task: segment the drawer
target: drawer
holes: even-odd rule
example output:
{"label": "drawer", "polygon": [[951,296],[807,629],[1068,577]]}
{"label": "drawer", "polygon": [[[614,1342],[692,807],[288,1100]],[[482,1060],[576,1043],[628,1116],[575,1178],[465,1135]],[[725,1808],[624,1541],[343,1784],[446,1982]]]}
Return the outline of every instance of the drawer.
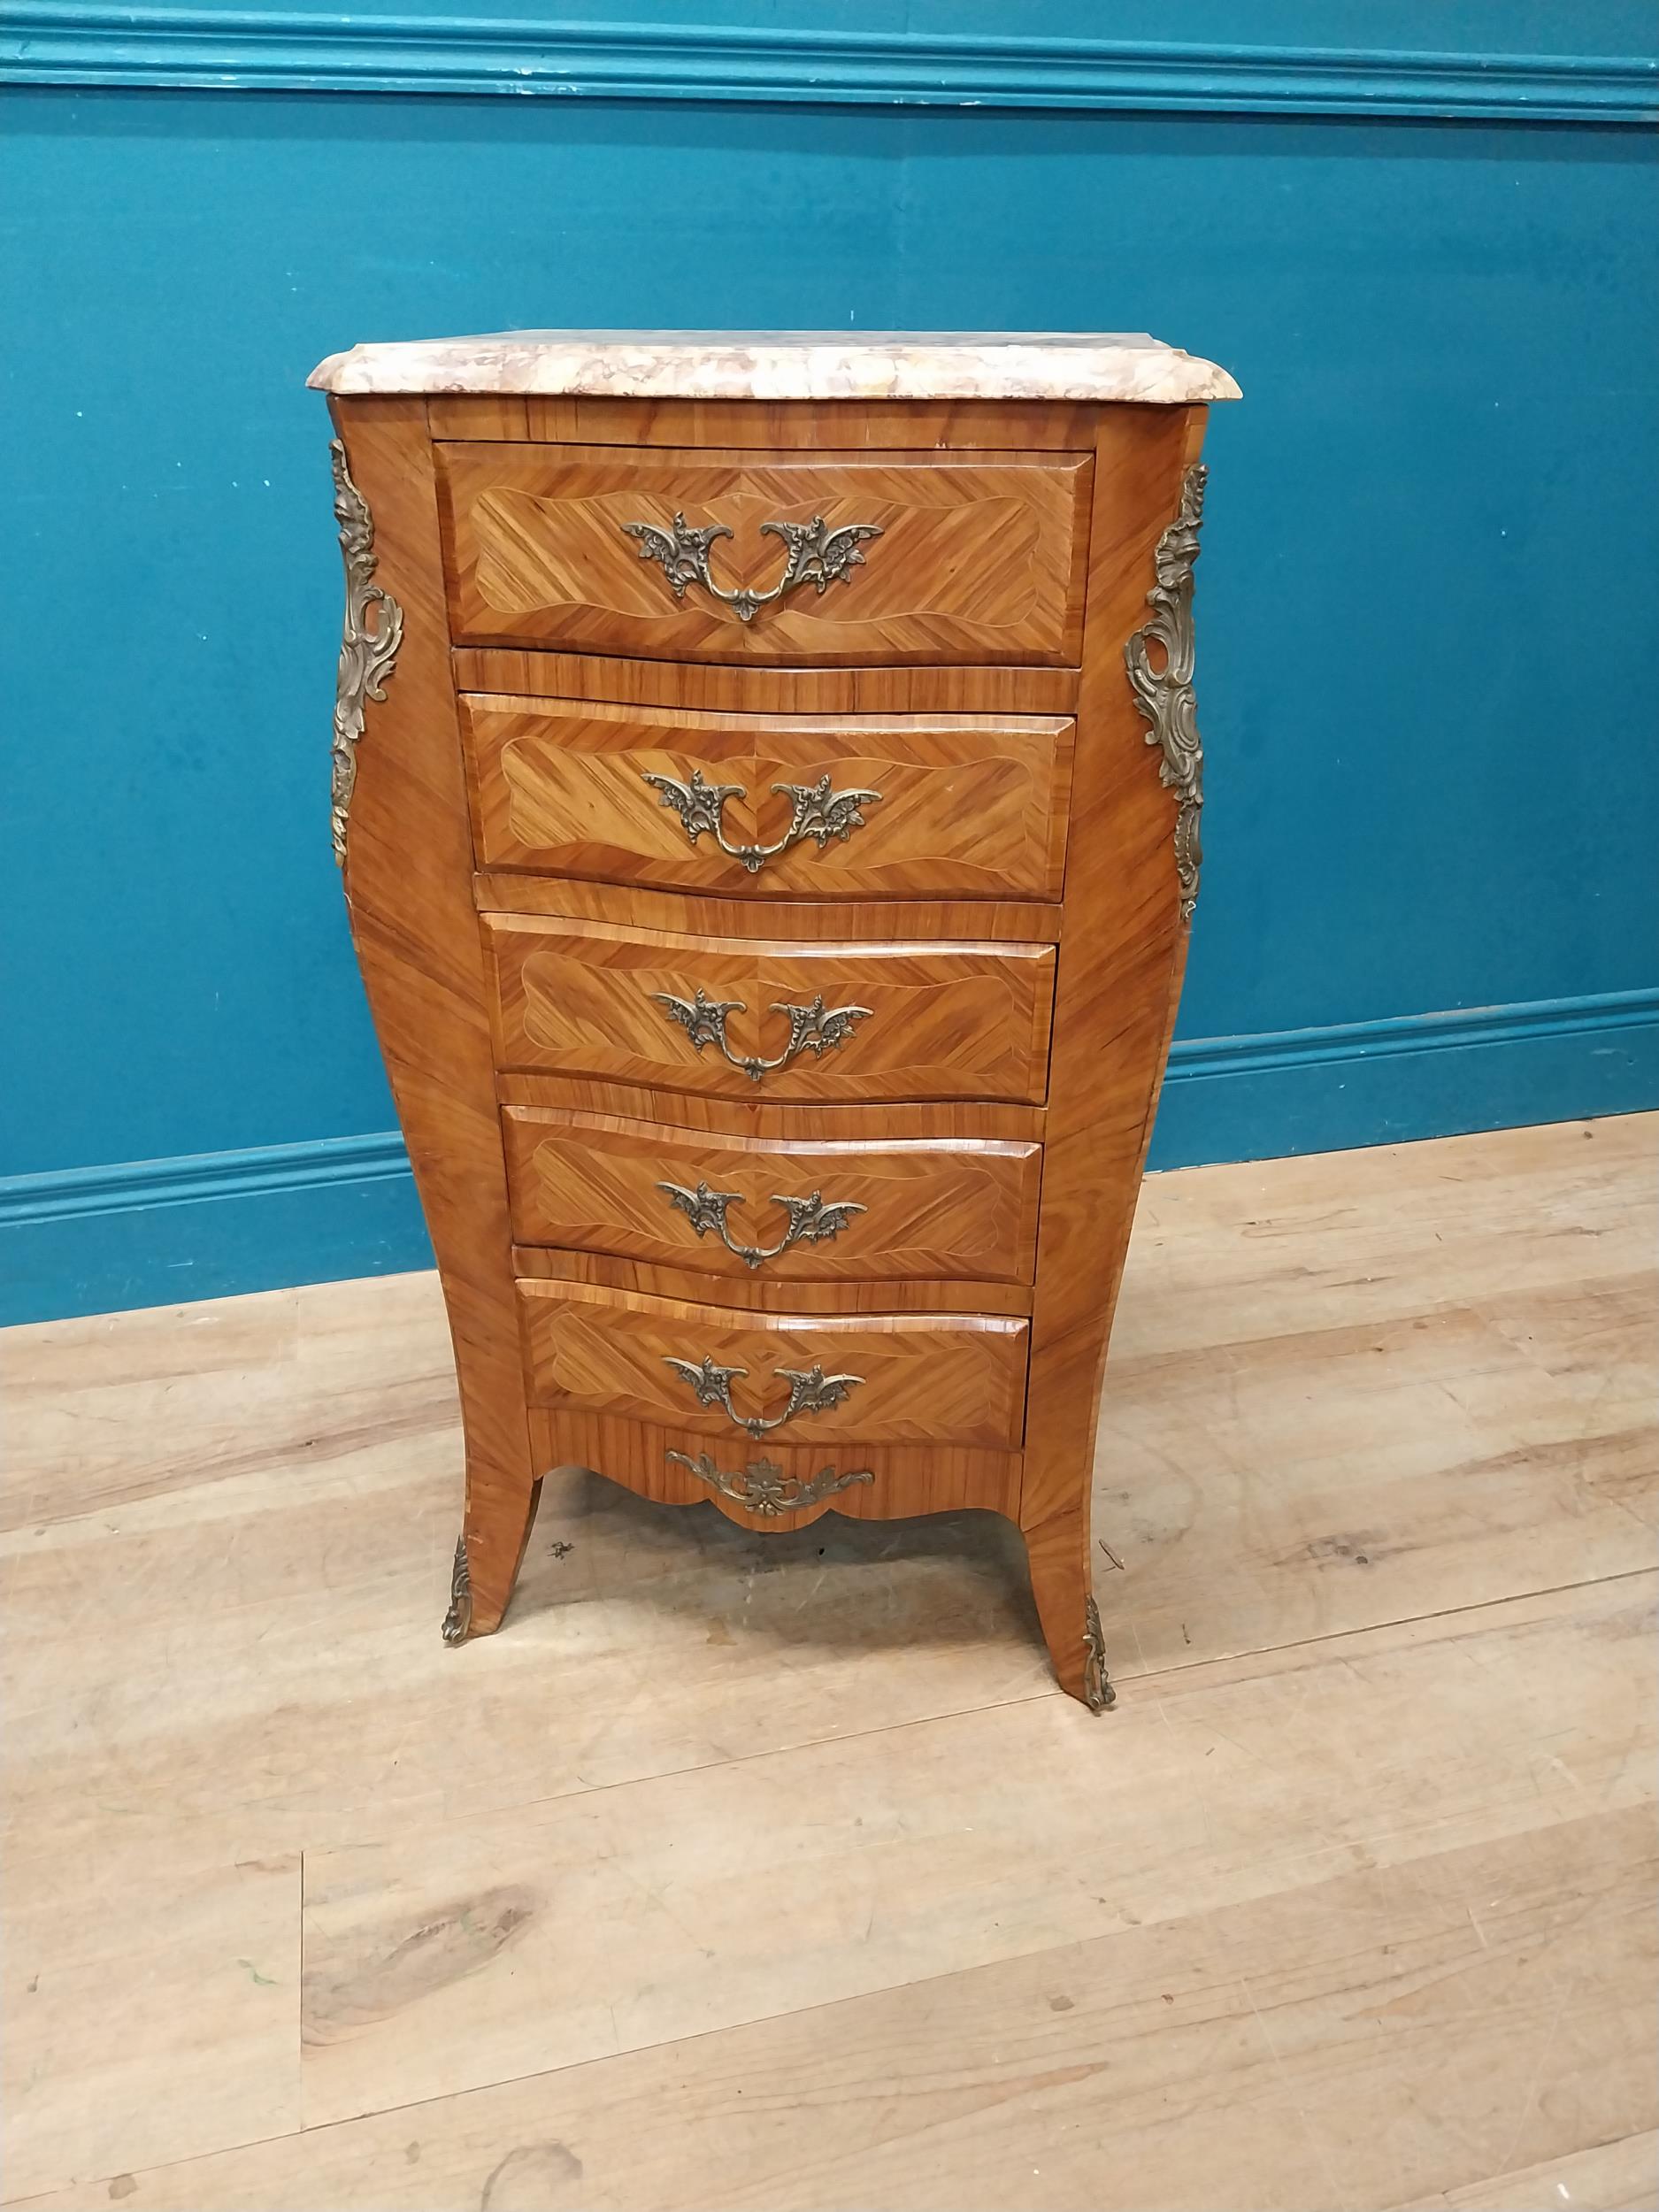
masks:
{"label": "drawer", "polygon": [[1079,659],[1093,460],[1084,455],[815,455],[494,443],[436,446],[452,636],[457,645],[539,644],[565,651],[755,664],[973,663],[1074,665]]}
{"label": "drawer", "polygon": [[505,1070],[544,1071],[733,1097],[846,1102],[938,1098],[1040,1102],[1045,1094],[1055,961],[1053,947],[1011,942],[895,943],[741,940],[533,916],[488,914],[480,918],[492,984],[498,1064]]}
{"label": "drawer", "polygon": [[803,1280],[967,1279],[1002,1284],[1032,1281],[1041,1151],[1037,1144],[972,1139],[757,1139],[579,1111],[507,1107],[503,1112],[514,1240],[735,1278]]}
{"label": "drawer", "polygon": [[669,1504],[710,1503],[738,1525],[773,1532],[806,1526],[826,1511],[868,1519],[906,1517],[978,1507],[1018,1519],[1022,1468],[1020,1453],[972,1448],[857,1442],[787,1445],[774,1435],[756,1440],[737,1433],[727,1439],[615,1417],[532,1408],[529,1417],[534,1456],[541,1466],[599,1468],[641,1495]]}
{"label": "drawer", "polygon": [[963,715],[857,720],[770,717],[472,696],[461,703],[476,846],[480,865],[738,896],[850,898],[1061,896],[1074,728],[1071,719]]}
{"label": "drawer", "polygon": [[741,1450],[775,1436],[785,1445],[814,1445],[843,1440],[1004,1448],[1018,1447],[1023,1433],[1028,1324],[1021,1317],[962,1315],[826,1316],[759,1313],[565,1283],[522,1279],[518,1287],[530,1402],[540,1407],[653,1422],[684,1435],[692,1455],[713,1442]]}

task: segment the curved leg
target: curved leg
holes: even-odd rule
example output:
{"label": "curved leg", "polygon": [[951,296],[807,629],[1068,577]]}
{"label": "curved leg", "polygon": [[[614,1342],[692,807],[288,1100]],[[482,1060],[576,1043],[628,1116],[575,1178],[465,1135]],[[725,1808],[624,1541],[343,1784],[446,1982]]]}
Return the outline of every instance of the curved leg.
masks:
{"label": "curved leg", "polygon": [[1033,1590],[1046,1641],[1061,1686],[1096,1712],[1110,1708],[1117,1697],[1106,1671],[1100,1617],[1092,1590],[1087,1515],[1077,1508],[1025,1530]]}
{"label": "curved leg", "polygon": [[452,1569],[450,1602],[441,1631],[445,1642],[456,1646],[475,1636],[494,1632],[499,1626],[512,1592],[539,1502],[541,1481],[539,1478],[515,1489],[498,1486],[480,1495],[470,1483],[464,1532],[457,1543]]}
{"label": "curved leg", "polygon": [[435,460],[421,397],[370,397],[337,410],[336,501],[349,588],[335,724],[334,849],[343,869],[352,933],[442,1282],[453,1344],[465,1438],[466,1505],[444,1636],[452,1643],[495,1630],[509,1600],[538,1493],[522,1371],[510,1210],[488,1020],[489,988],[477,925],[464,757],[449,645]]}
{"label": "curved leg", "polygon": [[[1180,759],[1196,765],[1187,630],[1196,487],[1190,476],[1203,432],[1201,412],[1104,408],[1097,425],[1088,591],[1077,718],[1088,742],[1078,748],[1070,808],[1071,850],[1108,839],[1111,866],[1068,871],[1056,969],[1019,1510],[1042,1624],[1062,1686],[1098,1710],[1111,1701],[1091,1587],[1089,1489],[1106,1349],[1184,968],[1199,794],[1165,753],[1158,768],[1149,754],[1144,695],[1179,733]],[[1148,617],[1148,607],[1171,636],[1180,624],[1179,654]]]}

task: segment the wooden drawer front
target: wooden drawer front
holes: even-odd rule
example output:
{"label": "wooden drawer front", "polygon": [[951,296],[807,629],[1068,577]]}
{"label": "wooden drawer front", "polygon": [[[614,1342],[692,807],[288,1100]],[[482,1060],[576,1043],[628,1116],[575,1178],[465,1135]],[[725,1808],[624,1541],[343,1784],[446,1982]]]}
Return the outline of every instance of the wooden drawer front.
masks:
{"label": "wooden drawer front", "polygon": [[773,1532],[808,1525],[827,1510],[860,1518],[902,1518],[975,1506],[1018,1518],[1022,1462],[1019,1453],[974,1448],[875,1443],[787,1445],[775,1434],[755,1441],[734,1434],[728,1442],[688,1431],[610,1417],[531,1409],[533,1455],[544,1468],[575,1466],[600,1469],[647,1498],[680,1504],[708,1502],[739,1525]]}
{"label": "wooden drawer front", "polygon": [[1055,956],[1052,947],[1012,943],[891,944],[745,941],[527,916],[481,917],[495,987],[499,1064],[506,1069],[549,1071],[735,1097],[850,1102],[932,1098],[1041,1101],[1045,1092]]}
{"label": "wooden drawer front", "polygon": [[462,703],[477,847],[481,864],[739,896],[858,897],[1061,896],[1074,724],[1064,718],[1011,720],[987,716],[918,717],[862,723],[470,697]]}
{"label": "wooden drawer front", "polygon": [[515,1240],[524,1245],[545,1244],[741,1279],[1032,1280],[1040,1168],[1038,1145],[974,1139],[902,1141],[757,1140],[564,1110],[504,1109],[503,1122]]}
{"label": "wooden drawer front", "polygon": [[[440,482],[453,634],[457,644],[534,643],[574,652],[785,664],[910,662],[1073,664],[1079,660],[1091,462],[1086,456],[995,454],[955,460],[926,454],[881,457],[501,444],[440,444]],[[782,596],[745,611],[716,594],[770,591],[803,560],[769,524],[806,527],[825,525],[820,559]],[[675,538],[677,515],[691,533],[722,532],[706,543],[707,583],[692,573],[705,549]]]}
{"label": "wooden drawer front", "polygon": [[1022,1437],[1028,1325],[1022,1318],[953,1315],[825,1317],[764,1314],[537,1279],[518,1285],[531,1401],[540,1406],[655,1422],[687,1435],[689,1449],[726,1450],[737,1464],[772,1436],[790,1446],[851,1440],[1010,1448]]}

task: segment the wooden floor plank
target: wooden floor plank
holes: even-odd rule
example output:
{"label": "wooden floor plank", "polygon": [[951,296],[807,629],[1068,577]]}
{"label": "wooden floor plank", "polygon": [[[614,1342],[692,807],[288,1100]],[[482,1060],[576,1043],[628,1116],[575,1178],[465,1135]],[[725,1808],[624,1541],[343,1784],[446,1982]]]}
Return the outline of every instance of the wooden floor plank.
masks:
{"label": "wooden floor plank", "polygon": [[[1659,1564],[1659,1463],[1652,1402],[1609,1418],[1568,1402],[1510,1346],[1486,1356],[1469,1343],[1502,1344],[1494,1332],[1460,1327],[1462,1312],[1425,1324],[1424,1350],[1444,1355],[1440,1373],[1416,1373],[1382,1332],[1342,1333],[1325,1356],[1317,1339],[1302,1344],[1300,1358],[1217,1351],[1204,1371],[1176,1384],[1166,1371],[1115,1377],[1102,1416],[1094,1526],[1102,1549],[1100,1594],[1117,1679],[1216,1653],[1248,1650],[1550,1587],[1568,1575],[1583,1580]],[[1375,1363],[1344,1389],[1334,1376],[1375,1346]]]}
{"label": "wooden floor plank", "polygon": [[[501,2212],[657,2212],[879,2205],[900,2212],[1041,2205],[1056,2211],[1365,2212],[1409,2200],[1501,2207],[1565,2199],[1450,2194],[1519,2148],[1571,2162],[1578,2144],[1647,2127],[1655,2116],[1647,2020],[1652,1978],[1653,1825],[1646,1809],[1583,1816],[1393,1865],[1356,1864],[1295,1892],[1141,1926],[823,2008],[425,2103],[121,2180],[132,2212],[449,2212],[463,2203]],[[101,2182],[43,2199],[42,2212],[108,2204]],[[1614,2193],[1608,2206],[1652,2201]],[[1632,2158],[1602,2173],[1629,2178]]]}
{"label": "wooden floor plank", "polygon": [[1432,2200],[1433,2212],[1445,2206],[1451,2212],[1651,2212],[1659,2200],[1659,2135],[1650,2131],[1551,2159],[1520,2172],[1511,2172],[1455,2188]]}
{"label": "wooden floor plank", "polygon": [[1658,1190],[1659,1115],[1648,1114],[1293,1159],[1193,1169],[1146,1180],[1114,1329],[1113,1358],[1202,1348],[1250,1335],[1323,1327],[1338,1310],[1355,1322],[1398,1317],[1499,1290],[1556,1290],[1575,1280],[1650,1274]]}
{"label": "wooden floor plank", "polygon": [[43,1528],[200,1489],[250,1472],[269,1478],[326,1468],[365,1448],[407,1454],[437,1440],[449,1457],[457,1415],[453,1369],[435,1277],[422,1275],[334,1285],[0,1332],[0,1383],[8,1409],[8,1447],[0,1473],[0,1529],[37,1535]]}
{"label": "wooden floor plank", "polygon": [[1100,1594],[1116,1675],[1354,1628],[1655,1564],[1659,1537],[1659,1115],[1151,1179],[1141,1203],[1103,1401],[1094,1518],[1103,1552]]}
{"label": "wooden floor plank", "polygon": [[95,1854],[66,1847],[49,1830],[7,1845],[4,1866],[5,1940],[0,1950],[0,2108],[5,2116],[4,2190],[21,2198],[86,2173],[104,2175],[278,2134],[298,2126],[299,1856],[234,1860],[199,1854],[186,1830],[164,1843],[131,1846],[108,1839]]}
{"label": "wooden floor plank", "polygon": [[388,1841],[305,1856],[304,2114],[309,2125],[740,2024],[1307,1885],[1348,1864],[1409,1863],[1450,1843],[1503,1834],[1651,1796],[1655,1727],[1643,1692],[1657,1578],[1647,1577],[1479,1617],[1450,1616],[1432,1632],[1310,1647],[1302,1669],[1191,1684],[1178,1672],[1103,1729],[1068,1701],[1039,1700],[418,1829]]}

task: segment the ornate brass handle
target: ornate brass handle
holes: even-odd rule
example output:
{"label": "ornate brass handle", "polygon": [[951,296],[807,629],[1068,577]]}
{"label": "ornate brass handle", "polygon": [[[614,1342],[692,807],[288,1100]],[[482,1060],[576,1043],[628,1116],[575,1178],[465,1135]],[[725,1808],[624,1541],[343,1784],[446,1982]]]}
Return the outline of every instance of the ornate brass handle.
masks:
{"label": "ornate brass handle", "polygon": [[784,1051],[769,1060],[733,1054],[726,1035],[726,1018],[733,1010],[746,1010],[745,1002],[710,1002],[699,986],[691,1002],[668,993],[652,993],[670,1021],[683,1027],[698,1052],[713,1042],[728,1062],[758,1082],[768,1072],[785,1069],[805,1049],[820,1057],[826,1050],[843,1045],[859,1020],[869,1018],[872,1010],[854,1006],[826,1010],[821,993],[805,1008],[775,1002],[771,1008],[787,1016],[791,1032]]}
{"label": "ornate brass handle", "polygon": [[852,1471],[841,1475],[831,1465],[806,1481],[786,1474],[779,1465],[764,1458],[749,1463],[740,1474],[726,1474],[706,1453],[694,1458],[680,1451],[667,1450],[666,1460],[684,1465],[695,1477],[759,1517],[774,1517],[809,1507],[849,1486],[875,1481],[872,1470]]}
{"label": "ornate brass handle", "polygon": [[670,532],[643,521],[621,524],[622,531],[639,541],[640,559],[659,562],[677,601],[682,601],[690,584],[698,583],[716,600],[733,608],[742,623],[749,624],[760,607],[773,603],[801,584],[810,584],[820,597],[832,582],[849,582],[851,569],[864,563],[860,543],[883,534],[879,526],[855,523],[830,531],[821,515],[804,526],[777,520],[761,523],[760,534],[775,535],[785,542],[787,557],[783,576],[773,588],[760,593],[744,586],[730,592],[714,582],[710,567],[710,548],[716,540],[735,536],[726,525],[692,527],[677,511]]}
{"label": "ornate brass handle", "polygon": [[783,1237],[770,1248],[746,1245],[733,1240],[726,1211],[733,1203],[741,1202],[741,1194],[714,1191],[700,1179],[694,1191],[667,1181],[659,1181],[657,1187],[667,1194],[671,1206],[685,1213],[699,1240],[710,1229],[717,1233],[726,1248],[753,1270],[784,1253],[798,1242],[814,1243],[833,1240],[853,1217],[867,1210],[864,1205],[849,1201],[826,1205],[820,1192],[813,1191],[807,1198],[772,1194],[772,1202],[785,1209],[789,1219]]}
{"label": "ornate brass handle", "polygon": [[771,845],[733,845],[726,837],[722,811],[728,798],[747,796],[745,786],[709,786],[699,769],[694,768],[687,782],[641,770],[642,780],[659,791],[661,805],[677,812],[693,846],[704,832],[711,834],[721,850],[753,875],[768,861],[808,838],[814,840],[821,855],[832,836],[847,842],[855,828],[865,826],[861,806],[881,802],[880,791],[866,789],[833,791],[827,772],[810,787],[775,782],[771,790],[791,799],[794,816],[785,834]]}
{"label": "ornate brass handle", "polygon": [[826,1410],[841,1404],[864,1379],[850,1374],[826,1376],[817,1363],[808,1371],[782,1369],[772,1371],[789,1384],[789,1401],[782,1413],[772,1417],[739,1416],[731,1399],[731,1380],[749,1373],[743,1367],[723,1368],[706,1355],[696,1363],[665,1355],[665,1362],[689,1384],[700,1406],[719,1405],[735,1425],[755,1438],[780,1428],[797,1416]]}

